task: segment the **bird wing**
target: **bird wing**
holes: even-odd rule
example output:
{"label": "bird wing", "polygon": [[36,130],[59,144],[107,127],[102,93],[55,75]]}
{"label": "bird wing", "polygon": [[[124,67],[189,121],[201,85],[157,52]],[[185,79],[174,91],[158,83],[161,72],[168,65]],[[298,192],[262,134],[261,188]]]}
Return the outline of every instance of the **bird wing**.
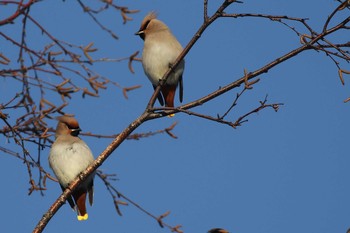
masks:
{"label": "bird wing", "polygon": [[[71,196],[68,196],[67,199],[68,202],[71,207],[75,212],[76,210],[76,206]],[[61,185],[60,185],[63,192],[65,189],[62,185]]]}
{"label": "bird wing", "polygon": [[[162,107],[164,104],[164,102],[163,97],[161,93],[162,92],[159,92],[157,98],[159,102],[161,105]],[[153,85],[154,90],[158,87],[155,85]]]}
{"label": "bird wing", "polygon": [[93,203],[93,197],[94,191],[93,186],[94,180],[92,179],[90,183],[88,185],[88,193],[89,203],[91,207]]}
{"label": "bird wing", "polygon": [[182,104],[183,98],[183,81],[182,74],[179,78],[179,99]]}

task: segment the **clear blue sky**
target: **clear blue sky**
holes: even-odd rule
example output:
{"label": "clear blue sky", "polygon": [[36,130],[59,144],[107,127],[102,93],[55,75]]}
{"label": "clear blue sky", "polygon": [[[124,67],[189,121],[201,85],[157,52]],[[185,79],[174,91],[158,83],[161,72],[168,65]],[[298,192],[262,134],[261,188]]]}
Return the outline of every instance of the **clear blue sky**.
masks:
{"label": "clear blue sky", "polygon": [[[114,183],[119,191],[156,215],[171,211],[165,222],[174,226],[180,223],[186,233],[203,233],[214,227],[221,227],[235,233],[287,233],[304,232],[313,233],[345,232],[350,227],[349,136],[350,103],[344,104],[343,100],[350,96],[349,77],[345,77],[346,86],[341,86],[335,65],[323,54],[310,51],[301,54],[261,76],[261,82],[243,96],[228,118],[233,120],[257,106],[268,95],[269,103],[280,102],[285,103],[277,113],[268,109],[250,117],[248,122],[237,129],[182,114],[145,123],[137,129],[139,133],[162,129],[178,121],[173,133],[179,137],[175,140],[164,134],[136,141],[127,141],[115,151],[100,169],[107,173],[117,173],[119,180]],[[278,23],[267,20],[246,18],[236,19],[225,18],[217,21],[208,29],[186,57],[186,69],[184,75],[184,103],[193,101],[242,76],[244,70],[253,71],[300,45],[299,39],[292,31]],[[138,50],[142,50],[143,42],[133,34],[138,30],[141,20],[149,11],[156,10],[160,19],[166,23],[185,47],[203,21],[202,1],[116,1],[116,4],[124,5],[142,12],[131,16],[135,19],[123,26],[119,13],[111,10],[100,15],[100,19],[121,38],[117,41],[112,39],[95,24],[80,8],[75,1],[47,1],[36,4],[31,10],[31,15],[42,23],[55,37],[81,45],[92,43],[100,50],[93,54],[94,58],[105,57],[115,58],[126,57]],[[112,86],[98,98],[81,98],[77,93],[66,112],[75,114],[84,132],[107,134],[118,133],[142,113],[153,89],[144,74],[140,63],[134,63],[135,74],[130,73],[125,62],[96,64],[91,68],[123,86],[142,85],[142,88],[129,93],[129,100],[124,99],[120,90]],[[43,198],[38,192],[27,197],[28,179],[25,165],[9,155],[2,154],[0,164],[2,183],[0,219],[2,232],[30,232],[61,192],[57,183],[49,181]],[[95,182],[95,202],[93,207],[88,207],[89,221],[78,222],[74,212],[65,204],[47,225],[46,232],[171,232],[167,229],[161,229],[155,221],[132,206],[121,207],[122,217],[116,214],[111,197],[98,177]],[[337,2],[332,0],[292,1],[246,1],[228,8],[226,12],[262,13],[307,18],[316,31],[320,31],[326,18],[336,6]],[[223,114],[239,90],[237,89],[195,110],[199,112],[213,115]],[[97,157],[112,140],[83,137]],[[0,79],[0,104],[16,91],[15,86],[9,79]],[[38,48],[45,39],[36,29],[30,30],[30,25],[27,29],[28,44]],[[17,57],[18,51],[9,51],[10,45],[0,38],[0,51]],[[19,36],[18,27],[7,25],[0,31]],[[48,147],[42,153],[42,165],[50,171],[47,161]],[[339,40],[346,42],[350,37],[350,32],[337,33]],[[9,7],[0,6],[0,15],[10,15]],[[209,0],[211,14],[219,4]],[[0,146],[9,146],[3,137]],[[342,64],[345,69],[350,70],[349,64]],[[48,121],[53,126],[57,125],[55,121]],[[31,153],[38,153],[33,146]],[[344,9],[343,16],[350,12]]]}

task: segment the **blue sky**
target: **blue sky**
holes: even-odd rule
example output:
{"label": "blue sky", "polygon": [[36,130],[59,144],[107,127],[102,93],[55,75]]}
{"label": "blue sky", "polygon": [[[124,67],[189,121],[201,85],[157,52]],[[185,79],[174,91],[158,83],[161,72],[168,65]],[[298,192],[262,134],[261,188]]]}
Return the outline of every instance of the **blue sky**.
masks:
{"label": "blue sky", "polygon": [[[349,104],[342,103],[350,94],[348,79],[345,75],[345,86],[341,85],[335,65],[322,53],[308,51],[276,67],[266,74],[261,75],[261,81],[242,96],[237,106],[228,116],[228,120],[234,120],[257,106],[268,95],[269,103],[285,103],[277,113],[270,108],[249,117],[249,121],[237,129],[178,113],[174,117],[148,121],[135,131],[139,133],[166,128],[176,121],[178,123],[173,132],[179,139],[173,139],[164,134],[136,141],[130,140],[123,143],[110,157],[100,169],[106,173],[116,173],[119,180],[114,183],[118,190],[158,217],[168,210],[172,212],[164,221],[173,226],[180,224],[185,232],[206,232],[213,227],[221,227],[233,232],[245,233],[344,232],[350,227],[349,148]],[[187,56],[184,77],[184,103],[195,100],[241,77],[245,69],[252,71],[300,46],[299,38],[285,26],[268,20],[245,18],[236,19],[224,18],[215,22],[203,35]],[[32,16],[38,20],[56,37],[80,45],[86,45],[92,42],[99,50],[93,54],[94,58],[106,57],[115,58],[126,57],[143,47],[142,40],[133,34],[139,29],[140,22],[149,11],[156,10],[160,17],[171,29],[183,46],[187,44],[202,23],[203,17],[202,1],[154,1],[119,1],[115,3],[142,11],[131,16],[135,19],[123,26],[119,13],[111,10],[100,15],[99,19],[120,36],[119,40],[111,39],[108,34],[99,29],[74,1],[47,1],[36,4],[31,10]],[[83,131],[104,134],[117,134],[142,113],[153,90],[143,71],[140,63],[134,63],[135,74],[129,73],[126,62],[94,64],[91,68],[123,86],[143,85],[140,89],[130,92],[128,100],[124,99],[120,89],[111,86],[97,98],[82,98],[76,94],[65,112],[75,114]],[[37,193],[27,196],[28,181],[26,167],[19,160],[2,153],[0,166],[1,174],[9,178],[2,179],[3,190],[0,195],[2,202],[1,227],[4,232],[30,232],[60,193],[58,183],[48,182],[44,197]],[[111,197],[98,177],[95,182],[95,202],[93,207],[88,207],[89,221],[78,222],[74,212],[65,204],[47,225],[46,232],[171,232],[158,227],[158,223],[132,206],[121,207],[122,217],[116,214]],[[246,1],[242,4],[235,4],[227,9],[226,13],[259,13],[309,18],[309,24],[320,32],[323,23],[338,3],[330,0],[313,1],[273,1]],[[193,111],[214,116],[224,113],[241,89],[236,89]],[[90,146],[96,158],[112,140],[82,137]],[[1,78],[0,83],[1,103],[16,91],[16,85],[12,80]],[[37,30],[28,28],[27,37],[31,46],[40,48],[47,39]],[[18,54],[1,37],[0,51],[15,58]],[[1,27],[1,31],[19,38],[20,21],[17,25]],[[348,42],[350,32],[343,31],[336,34],[336,41]],[[42,165],[50,171],[47,161],[48,147],[42,153]],[[11,15],[10,7],[0,6],[0,15]],[[9,145],[4,137],[0,145],[19,150],[12,141]],[[209,1],[209,12],[213,13],[219,3]],[[37,153],[36,147],[28,146],[32,154]],[[349,70],[349,64],[341,63],[343,68]],[[340,14],[345,18],[347,9]],[[48,121],[53,126],[57,125],[55,121]],[[15,121],[15,114],[10,120]]]}

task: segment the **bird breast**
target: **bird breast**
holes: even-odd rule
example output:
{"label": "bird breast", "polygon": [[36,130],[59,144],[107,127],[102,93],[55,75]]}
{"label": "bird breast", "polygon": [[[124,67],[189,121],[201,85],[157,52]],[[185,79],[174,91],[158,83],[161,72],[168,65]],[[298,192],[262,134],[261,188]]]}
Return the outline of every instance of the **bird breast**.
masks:
{"label": "bird breast", "polygon": [[[153,85],[157,85],[160,80],[182,51],[182,47],[175,38],[171,35],[167,40],[155,39],[150,36],[146,38],[143,51],[142,58],[142,63],[145,73]],[[182,61],[168,78],[166,83],[170,85],[177,85],[179,78],[182,74],[184,69],[184,62]]]}
{"label": "bird breast", "polygon": [[65,188],[72,181],[94,161],[94,159],[91,151],[88,147],[83,141],[79,141],[71,143],[67,142],[59,142],[59,140],[53,144],[49,155],[49,161],[50,165],[61,185]]}

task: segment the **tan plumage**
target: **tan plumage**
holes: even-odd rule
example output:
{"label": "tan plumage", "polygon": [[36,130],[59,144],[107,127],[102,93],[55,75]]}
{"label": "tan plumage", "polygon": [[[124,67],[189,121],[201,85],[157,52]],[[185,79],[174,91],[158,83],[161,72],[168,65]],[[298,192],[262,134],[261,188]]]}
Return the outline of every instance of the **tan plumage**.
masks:
{"label": "tan plumage", "polygon": [[[181,45],[173,35],[168,27],[161,21],[157,19],[155,13],[151,11],[143,20],[140,28],[136,35],[139,35],[144,41],[144,46],[142,56],[142,63],[145,73],[151,82],[154,88],[156,88],[159,81],[183,50]],[[158,99],[161,105],[164,105],[164,100],[167,107],[174,107],[174,98],[177,86],[179,85],[179,98],[181,103],[183,99],[183,83],[182,76],[185,63],[183,59],[172,73],[171,73],[166,82],[161,88],[161,92],[158,96]]]}
{"label": "tan plumage", "polygon": [[[94,160],[94,159],[91,151],[84,141],[81,140],[78,136],[80,129],[78,122],[74,117],[62,116],[57,118],[59,122],[57,126],[55,135],[56,139],[51,148],[49,156],[49,164],[57,178],[63,191],[82,171],[84,171]],[[86,196],[88,192],[90,206],[93,202],[93,186],[94,172],[72,193],[72,197],[68,197],[67,201],[73,209],[77,211],[78,215],[78,220],[86,220],[88,216],[86,209]]]}

